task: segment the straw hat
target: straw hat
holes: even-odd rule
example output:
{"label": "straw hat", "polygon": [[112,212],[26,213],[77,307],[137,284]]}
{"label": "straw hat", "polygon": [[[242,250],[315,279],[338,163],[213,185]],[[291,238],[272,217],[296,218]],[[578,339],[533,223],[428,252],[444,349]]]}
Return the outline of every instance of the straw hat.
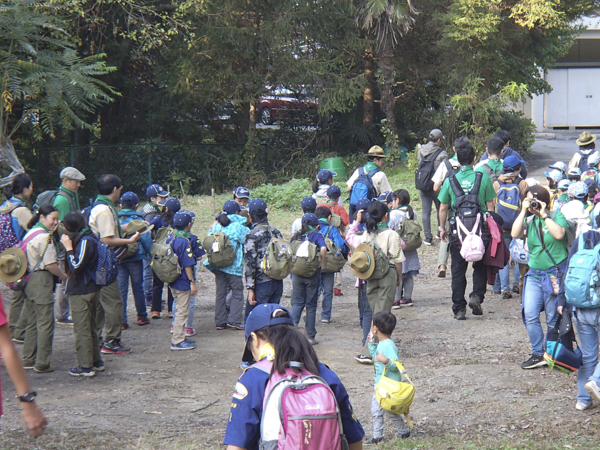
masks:
{"label": "straw hat", "polygon": [[374,253],[371,247],[367,244],[363,243],[356,247],[356,249],[352,252],[352,256],[350,260],[350,266],[355,276],[361,279],[368,279],[372,274],[375,268],[375,262]]}
{"label": "straw hat", "polygon": [[7,283],[15,282],[24,276],[27,270],[27,259],[25,254],[20,248],[9,248],[0,255],[0,280]]}
{"label": "straw hat", "polygon": [[591,134],[587,131],[584,131],[576,141],[576,142],[578,146],[582,146],[587,145],[592,143],[596,141],[596,136]]}
{"label": "straw hat", "polygon": [[385,154],[384,150],[379,146],[377,145],[373,145],[369,150],[367,154],[368,158],[370,156],[374,157],[383,158],[387,157]]}

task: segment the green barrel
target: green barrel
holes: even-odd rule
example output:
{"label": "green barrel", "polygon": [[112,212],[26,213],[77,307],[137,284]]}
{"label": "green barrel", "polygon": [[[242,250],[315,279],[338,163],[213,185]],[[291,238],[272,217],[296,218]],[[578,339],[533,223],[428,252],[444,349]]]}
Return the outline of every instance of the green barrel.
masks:
{"label": "green barrel", "polygon": [[336,173],[338,178],[347,178],[347,170],[343,158],[339,157],[335,157],[333,158],[328,158],[321,161],[320,165],[320,169],[327,169],[332,171]]}

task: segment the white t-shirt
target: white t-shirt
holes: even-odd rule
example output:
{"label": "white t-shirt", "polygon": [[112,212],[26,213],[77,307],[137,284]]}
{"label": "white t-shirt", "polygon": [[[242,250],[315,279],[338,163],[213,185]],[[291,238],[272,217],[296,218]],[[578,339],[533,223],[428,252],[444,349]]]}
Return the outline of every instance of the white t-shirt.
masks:
{"label": "white t-shirt", "polygon": [[[384,172],[380,170],[376,174],[372,176],[373,185],[375,189],[377,197],[382,194],[382,193],[392,191],[391,186]],[[347,182],[347,187],[352,187],[359,174],[359,169],[356,169],[351,177]]]}

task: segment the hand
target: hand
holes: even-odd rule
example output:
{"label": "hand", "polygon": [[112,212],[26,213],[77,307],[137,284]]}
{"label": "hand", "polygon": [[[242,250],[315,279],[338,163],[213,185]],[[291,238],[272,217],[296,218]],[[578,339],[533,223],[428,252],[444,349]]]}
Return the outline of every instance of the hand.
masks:
{"label": "hand", "polygon": [[141,235],[139,234],[141,233],[137,232],[135,234],[128,239],[128,244],[134,243],[135,242],[139,240]]}
{"label": "hand", "polygon": [[197,294],[197,287],[195,281],[192,281],[191,280],[190,285],[191,296],[196,296]]}
{"label": "hand", "polygon": [[448,232],[445,228],[444,230],[440,231],[440,238],[443,242],[447,242],[448,234]]}
{"label": "hand", "polygon": [[65,234],[63,234],[60,240],[63,245],[67,251],[72,251],[73,249],[72,242],[69,236]]}
{"label": "hand", "polygon": [[522,207],[522,211],[523,211],[527,212],[530,207],[531,198],[527,197],[524,200],[523,198]]}
{"label": "hand", "polygon": [[385,357],[386,356],[381,353],[379,353],[376,358],[376,361],[384,364],[388,364],[389,363],[389,359]]}
{"label": "hand", "polygon": [[559,306],[557,307],[557,311],[561,316],[563,312],[563,306]]}
{"label": "hand", "polygon": [[42,411],[34,401],[30,403],[22,403],[22,412],[23,420],[26,426],[35,438],[39,437],[44,433],[47,423],[47,419]]}
{"label": "hand", "polygon": [[539,213],[541,217],[545,217],[547,214],[547,209],[546,211],[547,206],[546,203],[542,202],[543,201],[538,200],[538,202],[541,206]]}
{"label": "hand", "polygon": [[372,343],[374,340],[374,336],[372,332],[373,331],[370,331],[367,338],[369,340],[367,341]]}
{"label": "hand", "polygon": [[363,210],[362,209],[358,211],[356,217],[356,221],[360,223],[361,223]]}
{"label": "hand", "polygon": [[255,299],[255,295],[254,290],[248,290],[248,300],[249,304],[253,306],[257,304],[257,302]]}

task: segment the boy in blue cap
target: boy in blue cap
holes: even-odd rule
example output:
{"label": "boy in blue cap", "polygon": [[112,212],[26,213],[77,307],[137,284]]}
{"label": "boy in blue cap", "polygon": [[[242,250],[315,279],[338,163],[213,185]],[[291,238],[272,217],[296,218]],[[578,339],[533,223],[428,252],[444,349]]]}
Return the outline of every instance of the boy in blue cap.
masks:
{"label": "boy in blue cap", "polygon": [[233,192],[233,200],[237,202],[241,207],[242,209],[246,209],[250,199],[250,191],[245,187],[241,186],[236,188]]}
{"label": "boy in blue cap", "polygon": [[[311,213],[315,213],[316,208],[317,204],[316,200],[311,196],[307,196],[302,199],[301,203],[301,207],[304,214]],[[291,235],[295,234],[301,229],[302,225],[302,219],[301,217],[294,220],[291,227]]]}
{"label": "boy in blue cap", "polygon": [[333,186],[333,177],[338,175],[337,173],[326,169],[321,169],[318,173],[315,181],[312,188],[313,190],[313,197],[317,202],[318,205],[326,203],[327,199],[327,191],[332,184]]}

